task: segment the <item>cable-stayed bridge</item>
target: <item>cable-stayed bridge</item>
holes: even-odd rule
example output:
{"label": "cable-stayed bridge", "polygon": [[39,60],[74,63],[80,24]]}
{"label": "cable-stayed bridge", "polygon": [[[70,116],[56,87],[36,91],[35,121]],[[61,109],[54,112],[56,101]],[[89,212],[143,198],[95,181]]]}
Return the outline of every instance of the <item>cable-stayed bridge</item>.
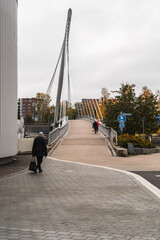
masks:
{"label": "cable-stayed bridge", "polygon": [[[71,106],[71,89],[70,76],[69,41],[69,36],[71,23],[72,11],[70,8],[68,11],[67,20],[66,24],[64,37],[58,60],[56,64],[55,69],[47,90],[46,94],[51,96],[51,94],[55,77],[59,69],[58,85],[56,101],[56,105],[54,117],[54,121],[52,127],[53,130],[49,133],[48,140],[48,144],[51,145],[61,136],[65,133],[68,128],[69,124],[68,119],[66,115],[66,101],[69,109]],[[106,128],[103,122],[103,116],[101,112],[100,106],[99,99],[82,99],[82,101],[75,103],[75,107],[79,116],[77,117],[90,121],[92,124],[95,118],[100,123],[99,128],[102,132],[112,140],[112,142],[115,137],[117,143],[117,133],[111,128]],[[65,87],[67,84],[67,95],[66,93],[67,100],[62,100],[62,93],[66,90]],[[65,83],[64,81],[64,75],[68,77]]]}

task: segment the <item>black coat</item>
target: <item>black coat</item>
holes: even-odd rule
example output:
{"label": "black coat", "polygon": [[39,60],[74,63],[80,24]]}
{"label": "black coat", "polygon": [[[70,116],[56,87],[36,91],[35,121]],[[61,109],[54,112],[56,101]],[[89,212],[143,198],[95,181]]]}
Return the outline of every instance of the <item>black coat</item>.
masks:
{"label": "black coat", "polygon": [[39,137],[35,138],[32,149],[32,155],[35,156],[36,156],[40,157],[47,156],[47,148],[45,140],[43,137],[37,136]]}
{"label": "black coat", "polygon": [[94,129],[98,129],[98,125],[96,121],[93,122],[93,127]]}

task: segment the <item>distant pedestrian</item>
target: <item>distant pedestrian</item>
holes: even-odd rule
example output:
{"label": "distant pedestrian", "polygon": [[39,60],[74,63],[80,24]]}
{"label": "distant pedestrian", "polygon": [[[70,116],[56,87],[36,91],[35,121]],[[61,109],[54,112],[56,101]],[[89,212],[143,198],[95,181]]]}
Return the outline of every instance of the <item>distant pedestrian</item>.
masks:
{"label": "distant pedestrian", "polygon": [[98,120],[96,120],[97,124],[97,128],[98,126],[97,131],[98,133],[99,124]]}
{"label": "distant pedestrian", "polygon": [[[35,157],[36,155],[37,161],[37,169],[39,169],[39,173],[42,172],[41,165],[44,155],[46,158],[47,154],[47,150],[46,141],[45,141],[43,132],[40,132],[38,137],[35,138],[32,149],[32,156]],[[37,170],[34,172],[37,173]]]}
{"label": "distant pedestrian", "polygon": [[93,123],[93,127],[95,134],[98,132],[98,125],[96,119]]}

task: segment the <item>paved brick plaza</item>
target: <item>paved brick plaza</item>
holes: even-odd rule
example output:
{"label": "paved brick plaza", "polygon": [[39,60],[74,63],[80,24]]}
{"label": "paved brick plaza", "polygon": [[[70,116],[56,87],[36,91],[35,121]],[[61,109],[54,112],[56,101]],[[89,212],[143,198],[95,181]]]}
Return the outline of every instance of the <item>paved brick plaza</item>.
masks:
{"label": "paved brick plaza", "polygon": [[[140,183],[134,177],[121,172],[101,167],[74,163],[74,161],[84,162],[94,164],[99,161],[104,162],[113,160],[106,146],[103,138],[99,135],[94,135],[91,130],[91,126],[88,122],[80,121],[72,121],[70,132],[62,143],[43,163],[43,173],[39,174],[30,173],[28,170],[0,179],[0,204],[1,208],[0,215],[0,240],[14,239],[19,240],[33,239],[38,240],[45,240],[50,239],[55,240],[105,240],[109,239],[124,240],[160,240],[160,199]],[[53,157],[70,160],[70,162],[55,160]]]}

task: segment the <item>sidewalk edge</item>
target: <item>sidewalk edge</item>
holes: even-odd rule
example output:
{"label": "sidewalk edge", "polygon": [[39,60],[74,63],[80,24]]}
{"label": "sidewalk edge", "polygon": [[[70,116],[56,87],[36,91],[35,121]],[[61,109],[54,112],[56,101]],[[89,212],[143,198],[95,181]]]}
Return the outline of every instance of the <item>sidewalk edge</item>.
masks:
{"label": "sidewalk edge", "polygon": [[149,190],[155,195],[159,198],[160,198],[160,189],[159,189],[152,184],[148,181],[142,177],[137,174],[123,170],[118,169],[114,168],[112,168],[104,166],[95,165],[83,163],[70,161],[66,160],[62,160],[58,159],[48,156],[47,158],[52,159],[50,160],[60,161],[76,164],[84,165],[89,166],[95,167],[102,168],[115,171],[127,174],[128,175],[133,177],[145,187]]}

